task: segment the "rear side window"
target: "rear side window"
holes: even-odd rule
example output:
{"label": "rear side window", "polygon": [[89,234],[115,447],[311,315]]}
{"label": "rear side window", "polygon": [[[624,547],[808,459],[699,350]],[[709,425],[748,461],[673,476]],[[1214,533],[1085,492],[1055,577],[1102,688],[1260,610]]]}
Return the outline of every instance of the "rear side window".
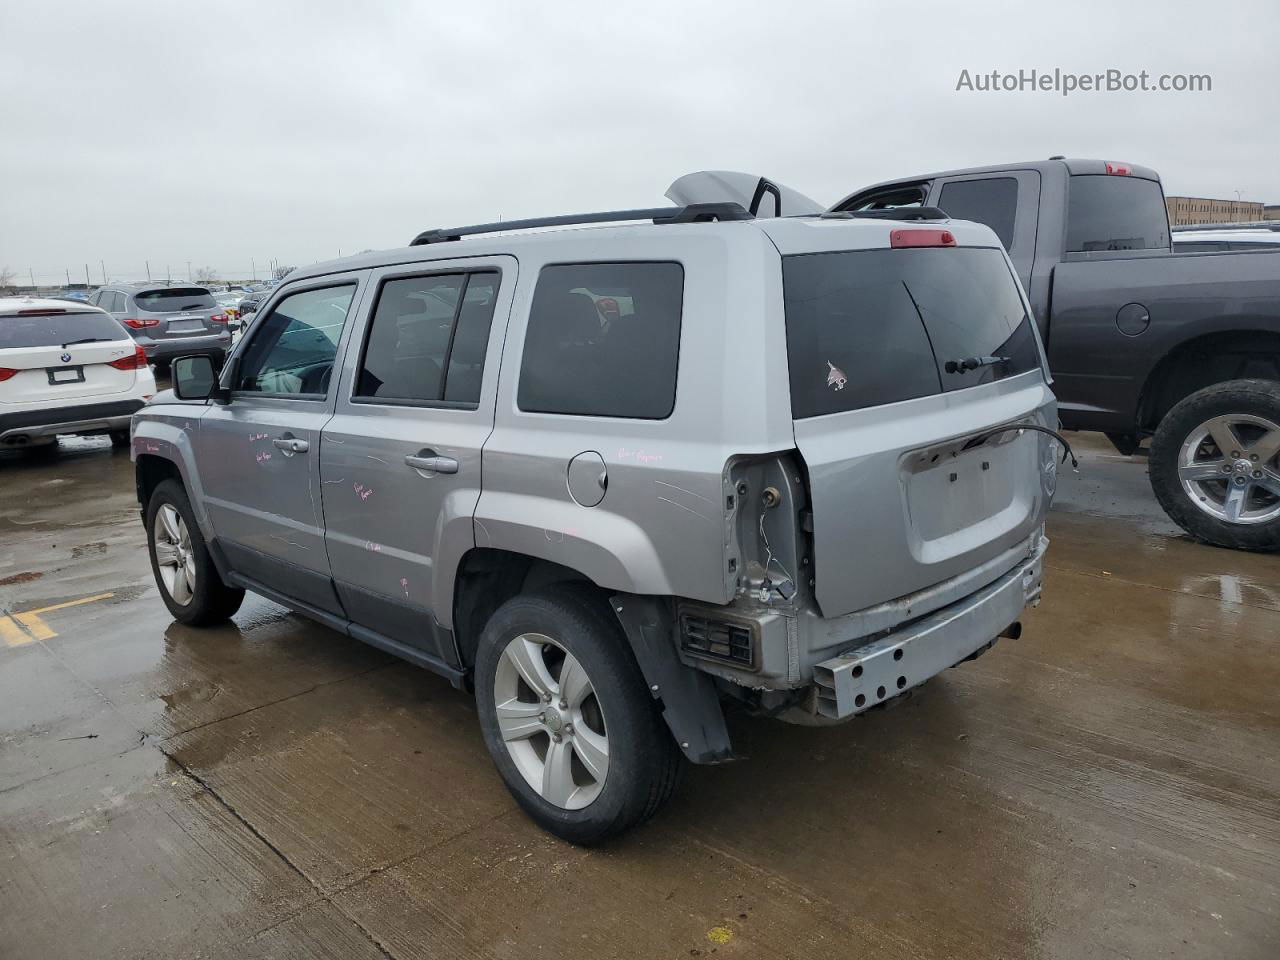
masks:
{"label": "rear side window", "polygon": [[949,182],[942,187],[938,206],[952,218],[972,221],[988,225],[996,234],[1007,251],[1012,247],[1017,200],[1017,179],[1001,177]]}
{"label": "rear side window", "polygon": [[1136,177],[1105,175],[1076,175],[1069,178],[1066,252],[1091,252],[1169,248],[1170,242],[1167,212],[1161,188],[1157,182]]}
{"label": "rear side window", "polygon": [[675,402],[684,274],[681,264],[668,262],[622,262],[554,265],[543,268],[536,287],[528,321],[518,394],[519,409],[533,412],[659,420],[670,416]]}
{"label": "rear side window", "polygon": [[141,309],[152,312],[176,312],[190,310],[199,310],[216,308],[216,304],[211,294],[204,288],[168,288],[160,290],[148,291],[136,294],[134,299]]}
{"label": "rear side window", "polygon": [[499,279],[497,271],[404,278],[387,281],[382,287],[373,316],[355,394],[356,398],[415,403],[445,402],[472,405],[478,403],[484,361]]}
{"label": "rear side window", "polygon": [[0,316],[0,349],[57,346],[79,341],[116,341],[129,339],[129,334],[117,320],[99,312],[98,311],[47,315],[11,316]]}
{"label": "rear side window", "polygon": [[[872,250],[784,257],[783,270],[792,413],[798,419],[891,403],[969,387],[1026,372],[1039,366],[1039,351],[1015,281],[1000,250],[989,248],[925,248]],[[947,372],[948,362],[1000,358],[963,371]]]}

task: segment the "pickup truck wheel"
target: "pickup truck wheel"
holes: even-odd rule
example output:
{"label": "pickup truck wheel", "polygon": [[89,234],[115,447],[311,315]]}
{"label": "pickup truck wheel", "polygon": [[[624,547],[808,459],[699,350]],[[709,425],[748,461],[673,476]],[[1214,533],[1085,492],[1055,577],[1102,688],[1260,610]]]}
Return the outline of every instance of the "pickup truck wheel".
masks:
{"label": "pickup truck wheel", "polygon": [[1168,515],[1194,538],[1223,547],[1261,551],[1280,551],[1280,383],[1262,380],[1238,380],[1212,385],[1179,402],[1161,421],[1152,440],[1149,471],[1154,492]]}
{"label": "pickup truck wheel", "polygon": [[511,599],[496,612],[485,627],[476,652],[475,684],[481,726],[488,748],[508,789],[525,812],[544,829],[575,844],[593,844],[625,831],[649,818],[673,792],[683,760],[647,689],[622,632],[587,592],[564,585]]}
{"label": "pickup truck wheel", "polygon": [[165,480],[157,486],[148,503],[145,517],[151,566],[162,598],[174,618],[184,624],[196,626],[223,622],[239,609],[244,597],[244,590],[226,586],[218,574],[199,529],[183,487],[176,480]]}

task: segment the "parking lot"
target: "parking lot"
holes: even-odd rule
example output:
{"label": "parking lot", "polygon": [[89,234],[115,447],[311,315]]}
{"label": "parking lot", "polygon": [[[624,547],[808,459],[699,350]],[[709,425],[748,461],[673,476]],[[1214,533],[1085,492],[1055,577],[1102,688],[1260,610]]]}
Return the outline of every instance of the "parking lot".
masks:
{"label": "parking lot", "polygon": [[1202,547],[1184,538],[1152,502],[1142,460],[1115,456],[1100,438],[1081,436],[1081,476],[1065,475],[1053,515],[1044,600],[1020,637],[931,682],[917,698],[830,730],[735,717],[732,732],[747,762],[690,769],[675,799],[653,823],[602,849],[575,849],[543,833],[519,812],[491,766],[469,698],[436,678],[252,596],[230,626],[197,632],[172,624],[155,592],[134,497],[132,464],[103,439],[64,441],[57,455],[0,454],[0,957],[858,956],[963,958],[1140,956],[1270,958],[1280,955],[1280,563],[1273,557]]}

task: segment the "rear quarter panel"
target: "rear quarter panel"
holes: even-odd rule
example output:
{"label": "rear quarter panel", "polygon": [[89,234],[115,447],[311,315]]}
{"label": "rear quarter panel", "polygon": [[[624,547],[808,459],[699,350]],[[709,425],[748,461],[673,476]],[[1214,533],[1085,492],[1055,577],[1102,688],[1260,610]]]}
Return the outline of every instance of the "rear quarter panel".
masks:
{"label": "rear quarter panel", "polygon": [[[1052,318],[1048,348],[1062,420],[1070,428],[1128,432],[1134,428],[1141,392],[1156,364],[1176,346],[1208,333],[1249,331],[1280,332],[1280,252],[1274,251],[1141,256],[1063,262],[1054,269],[1052,286]],[[1132,302],[1146,307],[1151,321],[1146,329],[1134,336],[1121,332],[1116,320],[1119,310]]]}

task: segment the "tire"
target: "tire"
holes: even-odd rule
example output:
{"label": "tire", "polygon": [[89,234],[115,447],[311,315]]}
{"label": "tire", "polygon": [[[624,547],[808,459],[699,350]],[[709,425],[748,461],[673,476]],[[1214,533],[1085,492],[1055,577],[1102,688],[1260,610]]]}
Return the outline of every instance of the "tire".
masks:
{"label": "tire", "polygon": [[[194,626],[212,625],[227,620],[239,609],[244,597],[244,590],[225,585],[220,578],[199,529],[184,489],[177,480],[169,479],[158,484],[149,500],[145,514],[148,549],[152,568],[161,596],[173,617],[183,624]],[[186,562],[162,563],[172,555],[179,562],[184,555]],[[177,550],[172,549],[174,540],[187,546]],[[193,587],[185,588],[191,578],[195,578]]]}
{"label": "tire", "polygon": [[[521,808],[541,827],[572,844],[592,845],[622,833],[650,818],[674,791],[684,760],[658,711],[620,628],[592,590],[564,584],[513,598],[497,610],[483,630],[476,653],[475,684],[480,723],[487,746],[504,782]],[[576,663],[575,679],[560,685],[571,657]],[[545,671],[534,685],[526,681],[540,662]],[[600,746],[603,741],[605,764],[600,764]],[[499,704],[504,704],[504,719],[499,721]],[[604,771],[603,779],[592,774],[597,768]],[[583,678],[589,693],[582,695]]]}
{"label": "tire", "polygon": [[111,443],[113,447],[122,448],[129,447],[131,442],[130,432],[126,430],[111,431],[109,435]]}
{"label": "tire", "polygon": [[[1264,380],[1235,380],[1212,385],[1185,398],[1166,414],[1152,438],[1149,465],[1150,483],[1163,509],[1184,531],[1202,542],[1227,548],[1268,552],[1280,550],[1280,417],[1280,382]],[[1238,449],[1223,450],[1214,433],[1226,444]]]}

